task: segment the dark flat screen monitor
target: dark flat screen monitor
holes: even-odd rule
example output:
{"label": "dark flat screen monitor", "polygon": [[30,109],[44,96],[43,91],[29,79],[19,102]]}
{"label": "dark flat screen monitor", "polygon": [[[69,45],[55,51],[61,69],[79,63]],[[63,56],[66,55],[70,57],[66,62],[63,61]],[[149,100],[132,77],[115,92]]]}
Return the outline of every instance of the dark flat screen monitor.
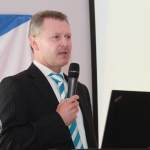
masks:
{"label": "dark flat screen monitor", "polygon": [[102,148],[149,148],[150,146],[150,92],[134,91],[128,91],[112,90],[107,116],[104,133],[102,144]]}

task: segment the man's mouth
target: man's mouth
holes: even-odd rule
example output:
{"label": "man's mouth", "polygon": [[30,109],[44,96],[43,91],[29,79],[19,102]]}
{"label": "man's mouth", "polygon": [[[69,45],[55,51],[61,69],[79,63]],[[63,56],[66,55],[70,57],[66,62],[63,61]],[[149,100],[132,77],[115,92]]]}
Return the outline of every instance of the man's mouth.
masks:
{"label": "man's mouth", "polygon": [[63,55],[67,55],[67,52],[60,52],[59,54]]}

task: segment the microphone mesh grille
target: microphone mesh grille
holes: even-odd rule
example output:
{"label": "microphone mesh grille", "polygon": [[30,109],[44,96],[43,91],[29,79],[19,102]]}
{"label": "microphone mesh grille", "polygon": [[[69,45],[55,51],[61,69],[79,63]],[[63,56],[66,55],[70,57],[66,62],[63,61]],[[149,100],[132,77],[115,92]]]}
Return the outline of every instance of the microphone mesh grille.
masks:
{"label": "microphone mesh grille", "polygon": [[68,77],[78,78],[79,74],[79,64],[75,63],[71,63],[69,69],[68,73]]}

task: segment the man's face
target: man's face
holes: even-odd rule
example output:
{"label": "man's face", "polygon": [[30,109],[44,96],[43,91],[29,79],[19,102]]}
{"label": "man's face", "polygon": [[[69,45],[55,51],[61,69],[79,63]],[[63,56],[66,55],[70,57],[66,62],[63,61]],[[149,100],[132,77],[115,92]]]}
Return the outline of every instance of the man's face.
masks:
{"label": "man's face", "polygon": [[34,49],[34,56],[37,61],[51,69],[56,72],[59,72],[61,67],[67,64],[69,60],[70,56],[71,48],[72,50],[71,33],[70,28],[67,22],[53,19],[45,19],[42,26],[42,30],[39,36],[35,38],[35,43],[36,41],[37,48]]}

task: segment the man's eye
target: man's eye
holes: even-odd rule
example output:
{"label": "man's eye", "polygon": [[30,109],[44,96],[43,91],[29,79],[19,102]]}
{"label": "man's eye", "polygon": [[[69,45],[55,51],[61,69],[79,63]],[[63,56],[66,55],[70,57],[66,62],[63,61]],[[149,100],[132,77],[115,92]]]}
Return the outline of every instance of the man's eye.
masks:
{"label": "man's eye", "polygon": [[71,36],[66,36],[67,39],[71,39]]}
{"label": "man's eye", "polygon": [[59,36],[55,36],[52,38],[57,39],[59,38]]}
{"label": "man's eye", "polygon": [[53,36],[53,39],[60,39],[60,36],[56,35],[57,36]]}

